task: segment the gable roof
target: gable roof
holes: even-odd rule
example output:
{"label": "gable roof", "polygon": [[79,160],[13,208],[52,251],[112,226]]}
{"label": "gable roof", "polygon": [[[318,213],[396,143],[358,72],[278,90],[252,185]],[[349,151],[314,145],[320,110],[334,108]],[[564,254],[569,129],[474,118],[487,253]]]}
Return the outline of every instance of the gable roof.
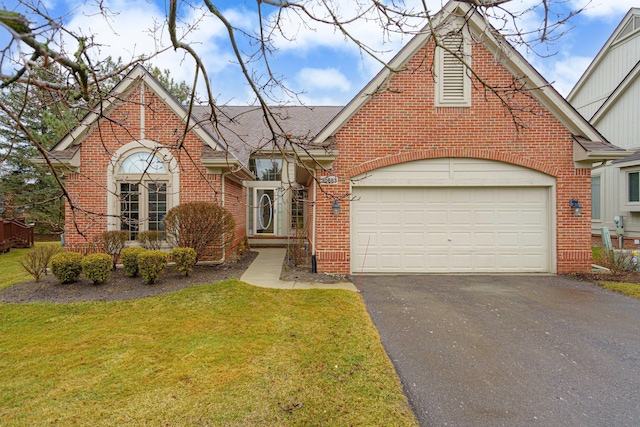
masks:
{"label": "gable roof", "polygon": [[619,41],[623,40],[630,35],[635,33],[635,31],[629,34],[622,34],[623,30],[626,33],[626,29],[629,24],[637,19],[640,20],[640,8],[631,8],[624,17],[608,39],[590,64],[572,89],[567,97],[567,100],[572,101],[590,78],[594,72],[604,60],[611,47]]}
{"label": "gable roof", "polygon": [[[208,166],[226,166],[234,164],[247,169],[250,155],[259,151],[272,151],[277,148],[273,141],[273,134],[261,109],[255,106],[216,106],[215,121],[211,115],[211,108],[207,106],[193,106],[188,127],[203,141],[202,160]],[[141,82],[151,90],[186,124],[189,111],[174,97],[141,65],[136,65],[105,97],[104,101],[93,109],[61,140],[50,151],[50,158],[55,164],[75,167],[79,166],[79,160],[76,155],[81,144],[96,126],[100,118],[116,107],[118,102]],[[322,152],[317,152],[318,146],[309,144],[318,132],[341,110],[343,106],[278,106],[269,108],[273,117],[269,121],[274,130],[280,133],[277,146],[289,149],[301,148],[302,154],[316,154],[322,156]],[[286,146],[287,137],[295,144]],[[252,175],[247,171],[247,176]]]}
{"label": "gable roof", "polygon": [[389,66],[380,71],[316,137],[314,142],[320,143],[338,132],[347,121],[362,108],[388,79],[393,76],[395,70],[400,70],[431,38],[431,27],[437,32],[451,30],[444,27],[457,17],[462,18],[476,39],[481,40],[486,48],[515,76],[521,79],[530,90],[532,95],[573,134],[592,143],[577,146],[592,153],[579,153],[575,155],[577,161],[587,160],[592,161],[608,160],[624,157],[628,152],[611,144],[586,120],[538,73],[511,44],[495,30],[475,8],[465,2],[449,1],[427,26],[404,46],[396,56],[389,62]]}
{"label": "gable roof", "polygon": [[[70,161],[75,155],[79,147],[87,136],[93,131],[98,124],[100,119],[116,108],[120,100],[127,96],[138,84],[143,84],[157,96],[183,123],[213,151],[221,151],[225,153],[225,166],[234,166],[240,169],[244,176],[252,176],[248,170],[247,165],[239,160],[233,150],[228,150],[218,142],[214,136],[190,114],[183,105],[154,77],[142,65],[138,64],[105,96],[103,101],[97,105],[62,139],[49,151],[51,160],[60,165],[77,167],[79,164],[70,165]],[[37,162],[43,163],[43,159]]]}
{"label": "gable roof", "polygon": [[[139,83],[143,83],[179,117],[186,123],[188,116],[187,111],[182,104],[162,86],[158,80],[154,77],[141,65],[137,63],[132,69],[104,98],[102,102],[97,105],[63,138],[50,150],[53,151],[61,151],[70,148],[71,146],[80,144],[84,139],[93,129],[101,117],[107,114],[115,108],[120,100],[130,93]],[[194,132],[202,139],[210,144],[215,150],[217,143],[197,124],[189,128]]]}

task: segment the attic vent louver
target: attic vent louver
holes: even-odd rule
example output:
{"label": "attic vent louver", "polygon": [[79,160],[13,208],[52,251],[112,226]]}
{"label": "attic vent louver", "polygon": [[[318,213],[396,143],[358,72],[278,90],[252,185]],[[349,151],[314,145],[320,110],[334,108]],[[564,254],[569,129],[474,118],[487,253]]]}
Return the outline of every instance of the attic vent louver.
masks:
{"label": "attic vent louver", "polygon": [[616,41],[620,41],[633,33],[640,30],[640,16],[634,16],[624,27],[616,39]]}
{"label": "attic vent louver", "polygon": [[470,100],[469,92],[470,86],[465,65],[459,58],[463,58],[467,65],[470,61],[470,57],[467,51],[468,49],[465,45],[463,35],[459,33],[449,33],[440,41],[445,48],[438,48],[437,54],[436,97],[436,105],[441,106],[470,106]]}

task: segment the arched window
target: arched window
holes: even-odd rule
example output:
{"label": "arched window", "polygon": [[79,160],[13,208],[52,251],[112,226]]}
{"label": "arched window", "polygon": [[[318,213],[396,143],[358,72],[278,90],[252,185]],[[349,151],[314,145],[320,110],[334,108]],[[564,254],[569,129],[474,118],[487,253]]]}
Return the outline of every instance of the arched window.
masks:
{"label": "arched window", "polygon": [[119,170],[120,174],[136,173],[137,174],[147,173],[151,174],[160,173],[166,173],[167,170],[163,162],[157,157],[150,153],[142,152],[137,152],[127,157],[122,163]]}
{"label": "arched window", "polygon": [[172,180],[166,164],[158,157],[148,151],[138,151],[129,155],[122,161],[117,169],[116,180],[119,203],[119,230],[130,231],[130,240],[135,240],[139,231],[164,231],[163,220],[170,208],[169,185]]}

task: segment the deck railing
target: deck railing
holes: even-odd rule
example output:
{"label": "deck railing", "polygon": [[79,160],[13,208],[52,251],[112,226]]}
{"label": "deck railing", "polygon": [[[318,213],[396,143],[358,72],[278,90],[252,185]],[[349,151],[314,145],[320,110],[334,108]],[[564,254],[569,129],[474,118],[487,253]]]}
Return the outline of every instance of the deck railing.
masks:
{"label": "deck railing", "polygon": [[13,247],[20,248],[28,248],[34,246],[34,230],[32,226],[26,225],[24,221],[16,219],[1,219],[0,236],[0,253],[8,251]]}

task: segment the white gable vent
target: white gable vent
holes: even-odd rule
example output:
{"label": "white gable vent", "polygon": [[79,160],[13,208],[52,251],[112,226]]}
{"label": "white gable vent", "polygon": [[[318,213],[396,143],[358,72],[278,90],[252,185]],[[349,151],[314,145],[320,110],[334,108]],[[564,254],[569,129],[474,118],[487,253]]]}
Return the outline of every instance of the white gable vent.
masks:
{"label": "white gable vent", "polygon": [[640,29],[640,16],[633,16],[629,21],[623,28],[618,36],[615,41],[619,41],[636,32]]}
{"label": "white gable vent", "polygon": [[436,106],[470,106],[470,80],[467,74],[467,70],[465,64],[458,58],[463,58],[466,63],[470,65],[469,45],[465,43],[463,35],[459,33],[450,33],[443,37],[441,43],[445,48],[438,47],[436,53]]}

